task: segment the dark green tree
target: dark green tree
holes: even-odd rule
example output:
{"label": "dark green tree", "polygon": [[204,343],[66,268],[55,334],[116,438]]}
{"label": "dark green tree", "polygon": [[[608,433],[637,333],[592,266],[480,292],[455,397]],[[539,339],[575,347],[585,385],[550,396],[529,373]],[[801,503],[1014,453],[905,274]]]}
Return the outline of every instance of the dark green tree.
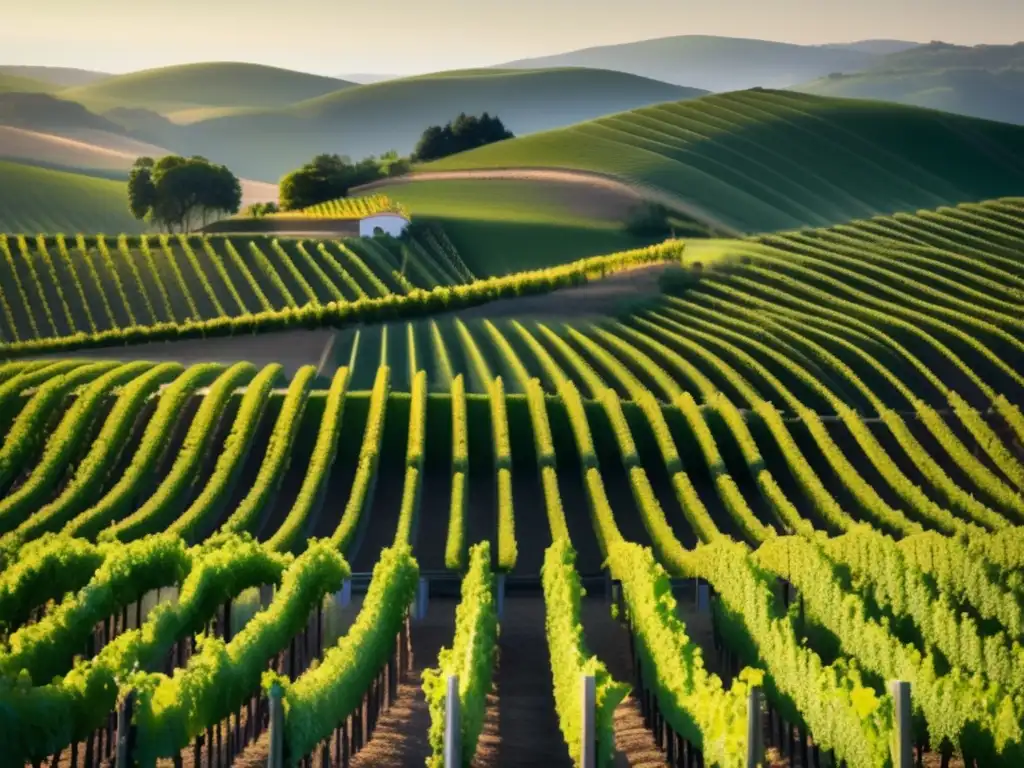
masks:
{"label": "dark green tree", "polygon": [[407,170],[407,163],[393,151],[379,158],[371,156],[356,162],[345,156],[326,154],[316,156],[309,163],[283,177],[279,186],[279,206],[282,211],[295,210],[347,196],[351,188],[402,172],[403,167]]}
{"label": "dark green tree", "polygon": [[229,169],[198,156],[187,158],[170,154],[157,160],[147,157],[137,159],[129,175],[128,190],[129,208],[134,217],[170,231],[191,231],[196,225],[204,225],[216,214],[236,214],[241,204],[241,183]]}
{"label": "dark green tree", "polygon": [[423,133],[413,153],[413,161],[424,162],[439,159],[450,155],[514,137],[513,133],[507,130],[499,118],[485,113],[478,117],[462,113],[444,126],[430,126]]}

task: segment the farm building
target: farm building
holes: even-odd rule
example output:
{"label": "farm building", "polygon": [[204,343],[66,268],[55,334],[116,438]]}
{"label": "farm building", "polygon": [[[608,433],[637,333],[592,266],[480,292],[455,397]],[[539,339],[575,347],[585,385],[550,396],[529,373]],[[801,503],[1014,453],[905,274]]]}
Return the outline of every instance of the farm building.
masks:
{"label": "farm building", "polygon": [[392,212],[380,212],[363,217],[359,219],[359,234],[363,237],[370,237],[382,233],[397,237],[403,233],[410,223],[408,217]]}

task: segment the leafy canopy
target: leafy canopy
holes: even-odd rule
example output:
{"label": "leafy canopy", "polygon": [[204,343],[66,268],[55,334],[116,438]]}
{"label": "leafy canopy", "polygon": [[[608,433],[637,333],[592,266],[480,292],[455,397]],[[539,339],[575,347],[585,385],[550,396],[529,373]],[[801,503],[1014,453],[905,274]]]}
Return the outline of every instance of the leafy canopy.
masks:
{"label": "leafy canopy", "polygon": [[409,171],[409,159],[399,157],[397,152],[392,151],[377,157],[371,156],[355,162],[346,156],[334,154],[322,154],[315,157],[308,163],[284,177],[279,185],[279,206],[282,211],[297,210],[346,197],[351,188],[390,176],[397,176]]}
{"label": "leafy canopy", "polygon": [[236,214],[240,208],[242,194],[239,180],[229,169],[198,156],[187,158],[169,154],[157,160],[149,157],[139,157],[131,168],[128,184],[129,209],[136,219],[143,220],[173,232],[176,226],[179,231],[190,231],[198,223],[205,225],[213,214]]}
{"label": "leafy canopy", "polygon": [[513,133],[507,130],[499,118],[484,112],[480,117],[468,116],[464,113],[443,126],[431,126],[425,130],[415,148],[413,160],[419,162],[426,162],[514,137]]}

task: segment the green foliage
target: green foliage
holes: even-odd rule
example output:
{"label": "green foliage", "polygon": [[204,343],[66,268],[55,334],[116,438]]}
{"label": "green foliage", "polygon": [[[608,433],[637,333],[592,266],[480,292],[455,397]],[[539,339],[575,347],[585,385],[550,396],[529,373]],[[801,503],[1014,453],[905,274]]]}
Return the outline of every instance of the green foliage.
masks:
{"label": "green foliage", "polygon": [[356,162],[351,161],[348,157],[328,154],[320,154],[298,169],[282,177],[279,188],[279,207],[281,211],[299,211],[347,197],[350,188],[371,182],[386,177],[391,168],[399,169],[392,155],[380,158],[370,156]]}
{"label": "green foliage", "polygon": [[270,364],[258,373],[248,385],[238,407],[238,411],[230,432],[225,439],[211,476],[202,490],[191,504],[166,530],[180,536],[190,543],[196,542],[201,532],[217,517],[233,492],[250,451],[272,387],[282,375],[284,367],[279,364]]}
{"label": "green foliage", "polygon": [[383,549],[374,567],[369,589],[354,624],[335,646],[326,651],[319,664],[307,671],[295,681],[287,681],[269,672],[264,674],[264,689],[280,684],[284,692],[286,764],[296,766],[302,756],[308,754],[361,704],[363,695],[394,649],[397,636],[405,619],[418,582],[419,568],[407,544]]}
{"label": "green foliage", "polygon": [[138,760],[143,763],[175,754],[208,727],[235,711],[258,690],[269,659],[287,646],[289,642],[308,622],[311,611],[318,609],[325,594],[336,592],[350,573],[348,565],[329,542],[311,540],[305,552],[294,561],[283,574],[280,586],[269,606],[256,614],[230,642],[211,636],[203,637],[186,666],[172,677],[157,673],[138,673],[130,677],[130,684],[138,695],[135,705],[135,722],[138,732]]}
{"label": "green foliage", "polygon": [[[162,529],[171,524],[197,480],[200,463],[206,454],[235,389],[254,376],[257,370],[249,363],[236,363],[219,377],[204,397],[190,426],[180,450],[170,470],[154,492],[135,512],[102,531],[97,538],[103,541],[128,541]],[[244,412],[241,417],[244,422],[248,418]]]}
{"label": "green foliage", "polygon": [[595,679],[595,733],[598,747],[597,766],[605,766],[613,764],[615,751],[614,711],[629,692],[629,685],[615,681],[598,657],[589,653],[583,635],[581,619],[581,598],[585,594],[575,566],[575,553],[567,538],[559,538],[546,549],[541,573],[544,596],[546,636],[554,685],[555,704],[560,727],[573,763],[579,766],[582,748],[581,740],[583,715],[580,688],[583,675],[592,675]]}
{"label": "green foliage", "polygon": [[[448,531],[445,550],[445,566],[452,570],[464,570],[466,563],[465,524],[468,476],[469,471],[468,434],[464,377],[460,374],[452,380],[450,396],[452,419],[453,446],[452,451],[452,487]],[[437,329],[436,324],[432,324],[433,330]]]}
{"label": "green foliage", "polygon": [[[82,450],[90,437],[89,431],[104,402],[115,388],[145,374],[153,365],[147,362],[137,362],[119,366],[106,372],[84,387],[59,423],[47,438],[38,462],[24,482],[0,502],[0,531],[9,532],[42,513],[38,506],[45,499],[78,452]],[[18,419],[14,428],[38,429],[38,425]],[[39,393],[55,384],[56,379],[44,386]],[[66,384],[57,385],[66,391]],[[166,378],[166,368],[162,378]]]}
{"label": "green foliage", "polygon": [[514,138],[514,134],[506,128],[497,116],[492,117],[485,111],[480,117],[470,116],[463,113],[453,120],[442,126],[430,126],[424,131],[416,145],[412,158],[416,162],[429,162],[457,153],[508,139]]}
{"label": "green foliage", "polygon": [[[502,298],[547,293],[556,289],[578,285],[640,265],[675,260],[681,252],[681,244],[675,243],[585,259],[562,266],[481,280],[468,284],[438,286],[430,290],[416,289],[405,295],[391,293],[381,284],[384,296],[359,298],[349,302],[299,306],[257,243],[248,240],[249,252],[260,274],[283,300],[283,308],[275,309],[243,258],[229,240],[224,240],[224,247],[237,268],[245,275],[249,286],[259,298],[264,309],[258,312],[230,317],[216,317],[184,323],[157,323],[142,326],[132,314],[128,328],[113,328],[94,334],[79,333],[73,336],[34,339],[0,345],[0,350],[10,356],[53,352],[68,348],[86,348],[189,338],[247,334],[264,331],[342,325],[349,323],[413,317],[482,304]],[[116,281],[117,272],[102,237],[98,236],[97,245]],[[130,305],[122,283],[115,282],[122,305],[130,312]]]}
{"label": "green foliage", "polygon": [[470,766],[476,753],[478,740],[482,732],[487,708],[487,697],[491,690],[497,646],[498,625],[491,562],[490,542],[483,541],[470,548],[468,569],[462,580],[460,601],[456,609],[455,632],[451,647],[443,647],[439,654],[437,667],[423,670],[422,685],[430,715],[429,741],[432,752],[426,763],[433,768],[444,768],[444,748],[445,714],[447,703],[447,677],[457,675],[459,685],[461,766]]}
{"label": "green foliage", "polygon": [[273,550],[288,551],[294,548],[304,528],[322,503],[337,451],[350,372],[343,366],[336,371],[329,389],[323,417],[306,473],[294,504],[275,534],[267,543]]}
{"label": "green foliage", "polygon": [[348,501],[337,528],[332,536],[332,541],[341,552],[346,552],[358,528],[361,517],[371,505],[375,486],[388,400],[390,377],[390,369],[383,365],[378,368],[372,391],[363,441],[360,450],[357,467]]}
{"label": "green foliage", "polygon": [[223,165],[212,164],[204,158],[167,155],[155,161],[151,158],[141,157],[135,161],[128,180],[128,206],[133,217],[166,228],[170,233],[176,225],[180,231],[189,231],[200,220],[204,226],[211,213],[235,214],[239,209],[242,194],[239,180]]}
{"label": "green foliage", "polygon": [[[151,472],[159,457],[166,451],[171,433],[186,403],[197,389],[207,384],[223,368],[215,364],[201,364],[191,367],[161,394],[156,410],[146,426],[139,446],[127,468],[109,491],[64,526],[62,533],[77,537],[94,538],[107,526],[129,512],[140,484]],[[104,455],[102,461],[106,469],[99,470],[102,477],[114,465],[115,457],[114,452]]]}
{"label": "green foliage", "polygon": [[[178,638],[201,630],[224,602],[249,587],[279,582],[288,561],[249,540],[225,537],[215,545],[191,550],[177,601],[161,603],[150,611],[141,628],[124,631],[91,659],[78,661],[68,674],[45,685],[28,688],[0,679],[0,738],[19,764],[30,759],[39,760],[67,748],[71,743],[84,741],[90,733],[105,724],[118,699],[119,685],[127,680],[136,668],[147,669],[161,663]],[[75,553],[84,543],[73,539],[57,539],[54,546],[39,550],[32,560],[36,568],[53,553],[73,558],[68,564],[81,569],[90,563],[74,564]],[[109,544],[98,553],[103,557],[113,549]]]}

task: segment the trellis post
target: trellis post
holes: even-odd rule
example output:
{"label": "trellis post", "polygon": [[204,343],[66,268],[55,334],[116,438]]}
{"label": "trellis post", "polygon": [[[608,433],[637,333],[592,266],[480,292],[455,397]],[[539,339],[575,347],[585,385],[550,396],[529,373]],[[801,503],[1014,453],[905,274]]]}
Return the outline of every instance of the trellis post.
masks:
{"label": "trellis post", "polygon": [[445,718],[444,747],[443,755],[445,768],[461,768],[461,720],[458,676],[450,675],[447,679]]}

